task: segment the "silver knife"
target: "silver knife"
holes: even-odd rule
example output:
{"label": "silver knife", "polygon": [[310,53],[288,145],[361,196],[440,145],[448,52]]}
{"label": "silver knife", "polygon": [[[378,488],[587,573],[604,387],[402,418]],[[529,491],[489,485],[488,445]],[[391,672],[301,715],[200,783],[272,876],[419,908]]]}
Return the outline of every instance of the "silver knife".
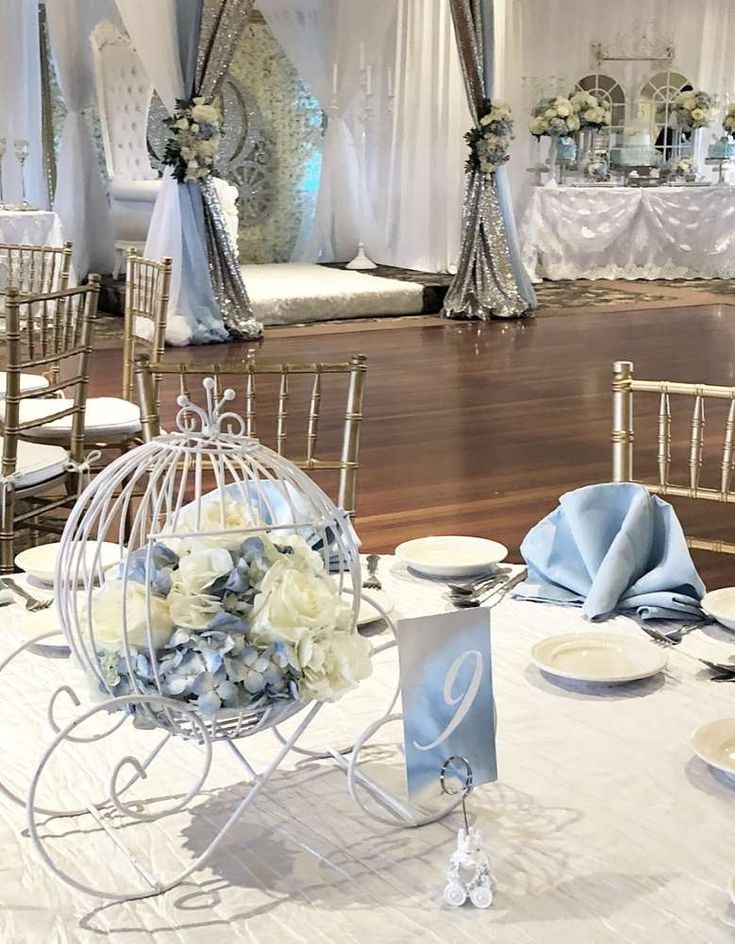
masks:
{"label": "silver knife", "polygon": [[528,569],[523,567],[523,570],[503,585],[491,596],[492,600],[491,606],[494,606],[504,598],[510,590],[525,580],[528,574]]}

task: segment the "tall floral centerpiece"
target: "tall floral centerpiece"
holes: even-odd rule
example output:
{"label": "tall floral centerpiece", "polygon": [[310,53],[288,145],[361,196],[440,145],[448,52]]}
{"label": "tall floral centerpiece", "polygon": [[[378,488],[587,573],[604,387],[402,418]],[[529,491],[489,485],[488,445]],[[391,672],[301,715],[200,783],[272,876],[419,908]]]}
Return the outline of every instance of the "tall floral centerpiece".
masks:
{"label": "tall floral centerpiece", "polygon": [[700,90],[687,90],[679,93],[674,100],[674,105],[672,115],[677,129],[687,136],[698,129],[707,127],[711,121],[715,103],[712,95]]}
{"label": "tall floral centerpiece", "polygon": [[672,116],[677,139],[676,156],[682,158],[681,147],[682,141],[692,138],[692,156],[695,163],[694,173],[696,174],[696,153],[697,149],[696,136],[697,131],[708,126],[712,120],[715,104],[714,96],[701,90],[690,89],[680,92],[674,100]]}
{"label": "tall floral centerpiece", "polygon": [[513,138],[513,121],[511,109],[504,104],[485,99],[481,105],[478,115],[478,124],[464,135],[469,148],[469,153],[466,165],[467,171],[478,170],[485,174],[493,173],[509,159],[510,143]]}
{"label": "tall floral centerpiece", "polygon": [[586,170],[587,164],[593,161],[595,157],[597,132],[611,126],[612,114],[609,104],[588,91],[579,90],[571,96],[570,100],[576,109],[580,122],[580,157],[579,164]]}
{"label": "tall floral centerpiece", "polygon": [[580,120],[578,112],[570,98],[563,96],[550,98],[542,98],[532,111],[532,119],[529,127],[530,133],[539,139],[543,136],[550,136],[552,145],[549,152],[550,172],[554,178],[558,168],[560,175],[563,175],[564,149],[570,149],[573,144],[573,135],[580,130]]}

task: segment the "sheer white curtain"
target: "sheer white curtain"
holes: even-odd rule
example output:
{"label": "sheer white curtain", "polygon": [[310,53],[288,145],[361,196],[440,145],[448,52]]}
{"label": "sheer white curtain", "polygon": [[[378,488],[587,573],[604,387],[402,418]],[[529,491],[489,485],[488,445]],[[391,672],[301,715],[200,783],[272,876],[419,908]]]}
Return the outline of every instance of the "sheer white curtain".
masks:
{"label": "sheer white curtain", "polygon": [[355,110],[360,106],[360,69],[363,64],[371,69],[371,78],[377,81],[376,62],[382,50],[384,39],[394,20],[398,0],[258,0],[257,6],[283,49],[328,116],[328,124],[323,144],[321,179],[313,230],[301,238],[293,258],[308,261],[346,260],[354,255],[360,237],[370,246],[375,230],[370,207],[362,192]]}
{"label": "sheer white curtain", "polygon": [[[153,85],[170,114],[174,111],[177,99],[186,97],[178,43],[175,0],[117,0],[118,9],[124,25]],[[144,252],[148,258],[157,259],[167,256],[172,258],[171,305],[167,328],[167,340],[174,345],[187,344],[191,338],[191,329],[180,305],[183,252],[181,211],[176,182],[167,169],[155,204]]]}
{"label": "sheer white curtain", "polygon": [[35,0],[0,0],[0,20],[2,24],[0,31],[0,136],[7,139],[7,152],[2,162],[3,196],[6,202],[20,202],[22,193],[20,168],[14,154],[13,141],[20,138],[29,142],[29,156],[25,166],[26,195],[29,202],[42,207],[48,207],[48,195],[44,177],[42,152],[40,66],[38,22],[38,7]]}
{"label": "sheer white curtain", "polygon": [[[459,254],[466,148],[463,137],[471,123],[447,0],[400,0],[396,23],[387,40],[380,70],[382,96],[379,100],[374,133],[370,140],[370,190],[379,228],[378,241],[372,246],[374,258],[381,263],[428,271],[451,271]],[[388,109],[387,91],[393,91],[393,109]],[[389,71],[393,81],[387,89]]]}
{"label": "sheer white curtain", "polygon": [[58,157],[57,185],[54,206],[62,221],[65,238],[74,242],[73,257],[76,273],[81,276],[90,271],[110,272],[114,266],[113,233],[106,193],[94,144],[82,110],[91,101],[94,90],[94,81],[89,34],[98,16],[94,0],[46,0],[49,31],[58,78],[67,110]]}

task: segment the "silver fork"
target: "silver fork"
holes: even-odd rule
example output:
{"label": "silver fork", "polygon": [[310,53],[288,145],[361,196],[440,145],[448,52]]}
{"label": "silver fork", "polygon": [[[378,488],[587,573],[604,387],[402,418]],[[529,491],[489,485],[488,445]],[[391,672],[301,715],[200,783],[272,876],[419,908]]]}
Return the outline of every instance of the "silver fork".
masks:
{"label": "silver fork", "polygon": [[382,585],[377,576],[377,571],[379,560],[379,555],[371,554],[367,558],[367,564],[368,576],[362,585],[363,589],[382,590]]}
{"label": "silver fork", "polygon": [[37,599],[28,593],[10,578],[4,577],[2,582],[25,601],[25,609],[31,612],[37,612],[45,609],[49,607],[53,604],[53,598],[42,600]]}

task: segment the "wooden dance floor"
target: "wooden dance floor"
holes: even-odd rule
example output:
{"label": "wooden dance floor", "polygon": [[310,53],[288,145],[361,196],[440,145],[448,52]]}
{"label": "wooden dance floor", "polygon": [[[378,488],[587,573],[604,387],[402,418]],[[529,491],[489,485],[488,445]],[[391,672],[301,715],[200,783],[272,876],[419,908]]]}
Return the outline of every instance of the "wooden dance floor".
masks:
{"label": "wooden dance floor", "polygon": [[[368,323],[271,329],[257,351],[257,358],[298,361],[346,359],[351,353],[365,353],[369,361],[358,495],[358,528],[366,549],[385,553],[405,538],[443,532],[487,535],[506,543],[515,555],[525,532],[554,506],[559,495],[568,489],[609,479],[612,360],[633,359],[638,377],[735,385],[735,307],[724,304],[683,308],[561,313],[513,323],[459,323],[424,317]],[[688,533],[734,540],[735,510],[704,502],[676,504]],[[655,397],[639,403],[636,432],[640,474],[655,475],[657,401]],[[99,349],[92,360],[92,394],[118,393],[120,350]],[[201,363],[244,356],[253,345],[241,343],[224,346],[169,350],[167,358]],[[724,416],[707,417],[704,484],[718,481]],[[709,587],[732,583],[733,559],[701,552],[695,558]],[[689,417],[674,406],[674,468],[686,484]],[[339,416],[336,410],[324,415],[324,434],[339,437]],[[173,387],[163,391],[164,419],[171,423],[175,409]],[[292,448],[299,453],[303,443],[293,432]]]}

